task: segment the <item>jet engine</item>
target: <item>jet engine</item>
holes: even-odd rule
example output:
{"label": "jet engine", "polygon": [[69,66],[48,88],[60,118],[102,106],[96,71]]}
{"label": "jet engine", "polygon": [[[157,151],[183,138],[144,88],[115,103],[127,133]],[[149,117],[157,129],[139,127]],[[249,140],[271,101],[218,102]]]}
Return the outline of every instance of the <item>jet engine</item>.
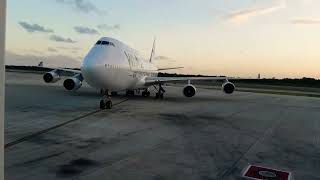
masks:
{"label": "jet engine", "polygon": [[196,90],[195,86],[191,85],[193,84],[189,84],[187,85],[183,88],[183,92],[184,96],[188,97],[192,97],[196,94]]}
{"label": "jet engine", "polygon": [[226,83],[225,81],[222,85],[222,89],[224,93],[225,92],[227,94],[232,94],[233,93],[235,89],[235,85],[232,83],[228,81]]}
{"label": "jet engine", "polygon": [[54,83],[58,81],[59,79],[60,81],[60,75],[54,70],[49,72],[48,72],[43,75],[43,78],[46,83]]}
{"label": "jet engine", "polygon": [[68,91],[74,90],[74,91],[79,89],[82,85],[82,81],[77,78],[77,76],[75,76],[70,78],[69,78],[64,81],[63,86],[66,88],[64,89],[70,90]]}

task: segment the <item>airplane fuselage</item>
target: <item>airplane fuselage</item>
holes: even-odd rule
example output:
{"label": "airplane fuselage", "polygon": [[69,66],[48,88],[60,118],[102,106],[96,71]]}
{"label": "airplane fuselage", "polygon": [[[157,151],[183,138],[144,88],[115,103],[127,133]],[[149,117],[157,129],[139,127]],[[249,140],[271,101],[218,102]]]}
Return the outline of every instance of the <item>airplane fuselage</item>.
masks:
{"label": "airplane fuselage", "polygon": [[91,86],[96,88],[109,90],[112,91],[118,91],[130,89],[140,89],[146,88],[144,80],[147,77],[153,77],[158,75],[158,70],[156,66],[142,58],[138,52],[121,42],[113,38],[103,37],[95,44],[86,56],[83,61],[81,67],[81,71],[85,81]]}
{"label": "airplane fuselage", "polygon": [[141,94],[144,98],[150,96],[149,86],[154,86],[156,91],[155,96],[156,99],[163,99],[165,91],[161,84],[172,82],[183,82],[188,83],[182,88],[182,92],[185,97],[194,97],[197,91],[195,86],[191,84],[191,80],[223,80],[222,89],[226,94],[231,94],[235,91],[235,86],[233,83],[229,82],[227,77],[157,77],[159,71],[171,69],[177,69],[182,67],[163,68],[159,69],[151,62],[154,57],[155,43],[154,41],[150,58],[148,61],[142,58],[138,52],[121,42],[115,39],[107,37],[103,37],[94,45],[84,59],[81,65],[81,70],[63,69],[58,68],[44,74],[43,78],[46,83],[54,83],[60,80],[61,72],[70,72],[74,75],[64,80],[63,85],[65,89],[75,91],[81,87],[84,79],[90,86],[101,90],[100,92],[105,96],[100,101],[100,109],[112,109],[112,102],[109,95],[109,91],[112,94],[121,91],[126,90],[126,95],[134,95],[134,90],[143,90]]}

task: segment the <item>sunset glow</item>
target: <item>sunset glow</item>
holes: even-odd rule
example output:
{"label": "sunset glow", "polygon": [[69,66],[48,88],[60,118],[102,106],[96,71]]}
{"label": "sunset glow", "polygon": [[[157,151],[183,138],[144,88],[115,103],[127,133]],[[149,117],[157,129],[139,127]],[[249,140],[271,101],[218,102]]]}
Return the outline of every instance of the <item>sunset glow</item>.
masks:
{"label": "sunset glow", "polygon": [[47,65],[56,66],[74,67],[78,65],[91,47],[100,37],[105,36],[116,38],[138,50],[147,58],[150,54],[151,47],[154,36],[157,40],[156,53],[159,57],[156,63],[159,67],[170,66],[183,66],[186,68],[173,72],[194,74],[223,75],[242,77],[256,77],[259,72],[263,77],[292,78],[309,77],[320,78],[320,0],[279,0],[269,1],[265,0],[257,1],[247,0],[239,1],[207,0],[165,0],[161,1],[151,0],[111,1],[97,0],[47,0],[43,1],[31,0],[9,0],[8,4],[6,50],[6,64],[33,65],[42,59]]}

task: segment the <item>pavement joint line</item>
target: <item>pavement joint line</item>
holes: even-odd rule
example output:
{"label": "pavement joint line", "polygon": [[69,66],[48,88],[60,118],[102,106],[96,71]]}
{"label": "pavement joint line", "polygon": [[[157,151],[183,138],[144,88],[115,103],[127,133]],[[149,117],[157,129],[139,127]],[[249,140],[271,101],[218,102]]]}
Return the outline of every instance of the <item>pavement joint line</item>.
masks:
{"label": "pavement joint line", "polygon": [[[124,157],[114,161],[115,162],[107,163],[103,163],[101,167],[98,167],[88,172],[81,173],[81,175],[79,175],[73,178],[73,180],[79,180],[79,177],[89,175],[99,171],[100,170],[106,168],[112,167],[116,165],[126,161],[130,159],[148,151],[155,151],[160,147],[165,144],[168,144],[172,142],[176,139],[180,137],[180,135],[176,135],[178,136],[175,136],[170,139],[165,139],[157,144],[152,146],[141,152],[136,152]],[[159,126],[153,126],[155,127],[151,127],[135,131],[123,134],[122,136],[125,136],[141,132],[141,131],[150,130]],[[248,107],[244,110],[243,110],[231,113],[231,114],[224,118],[226,118],[231,117],[244,111],[248,111],[246,110],[251,108],[252,107]]]}
{"label": "pavement joint line", "polygon": [[233,170],[240,161],[243,157],[244,158],[247,153],[257,144],[261,141],[265,139],[267,135],[270,135],[271,133],[282,121],[281,119],[277,119],[276,122],[267,129],[266,130],[262,136],[257,138],[253,143],[251,143],[244,153],[228,168],[221,174],[223,175],[218,176],[218,179],[225,179],[228,174]]}
{"label": "pavement joint line", "polygon": [[[8,143],[4,145],[5,150],[6,149],[18,144],[19,144],[26,141],[39,135],[44,134],[50,131],[54,130],[58,128],[76,121],[80,120],[89,116],[97,113],[102,111],[104,110],[99,109],[97,110],[95,110],[83,115],[70,120],[64,122],[53,126],[39,131],[23,137]],[[116,106],[121,104],[129,100],[129,98],[128,98],[114,104],[113,106]]]}
{"label": "pavement joint line", "polygon": [[72,179],[73,180],[80,180],[78,179],[82,176],[87,176],[91,174],[95,173],[101,170],[102,169],[109,168],[117,165],[127,161],[132,158],[136,157],[142,154],[142,153],[155,151],[159,149],[163,145],[172,143],[172,142],[181,136],[177,135],[169,139],[163,139],[162,142],[160,142],[142,151],[135,152],[128,155],[124,157],[118,159],[114,161],[109,163],[104,163],[100,165],[102,166],[93,169],[90,171],[81,173]]}

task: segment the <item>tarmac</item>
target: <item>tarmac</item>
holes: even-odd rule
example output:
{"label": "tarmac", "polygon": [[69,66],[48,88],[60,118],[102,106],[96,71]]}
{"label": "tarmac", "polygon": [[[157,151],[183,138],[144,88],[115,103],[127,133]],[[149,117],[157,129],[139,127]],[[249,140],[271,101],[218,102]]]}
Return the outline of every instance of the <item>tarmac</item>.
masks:
{"label": "tarmac", "polygon": [[157,100],[152,96],[147,98],[140,95],[133,97],[127,97],[122,94],[111,98],[115,106],[110,110],[99,110],[99,101],[101,97],[96,89],[91,88],[85,85],[75,92],[67,92],[62,85],[63,79],[55,84],[44,84],[41,74],[6,72],[5,137],[5,179],[12,180],[49,180],[53,179],[98,180],[121,180],[125,179],[154,180],[165,180],[169,179],[182,180],[207,180],[224,179],[233,180],[244,179],[243,174],[249,165],[257,165],[286,171],[291,173],[291,179],[315,180],[320,178],[320,99],[311,97],[275,95],[241,92],[236,92],[231,95],[226,95],[221,91],[198,88],[197,95],[192,98],[183,97],[181,87],[167,86],[164,100]]}

